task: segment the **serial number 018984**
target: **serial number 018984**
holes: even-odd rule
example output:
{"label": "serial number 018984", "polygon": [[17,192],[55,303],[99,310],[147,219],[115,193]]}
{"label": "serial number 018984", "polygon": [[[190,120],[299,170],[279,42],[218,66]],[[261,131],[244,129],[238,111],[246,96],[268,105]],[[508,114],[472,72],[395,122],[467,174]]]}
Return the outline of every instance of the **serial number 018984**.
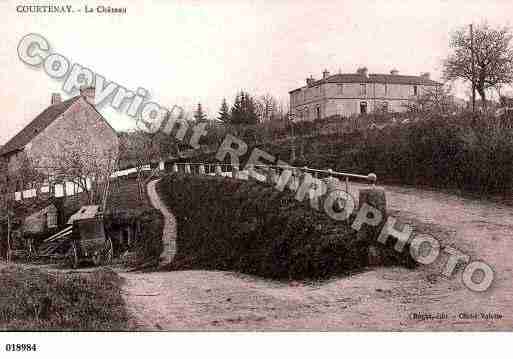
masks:
{"label": "serial number 018984", "polygon": [[36,352],[38,348],[36,344],[6,344],[4,349],[8,352]]}

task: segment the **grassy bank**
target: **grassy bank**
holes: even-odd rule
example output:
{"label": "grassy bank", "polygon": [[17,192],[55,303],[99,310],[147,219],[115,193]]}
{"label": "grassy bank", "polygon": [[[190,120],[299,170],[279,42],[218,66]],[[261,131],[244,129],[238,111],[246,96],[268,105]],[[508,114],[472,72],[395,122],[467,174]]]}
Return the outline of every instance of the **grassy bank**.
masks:
{"label": "grassy bank", "polygon": [[[162,180],[158,189],[160,196],[175,215],[178,223],[177,255],[175,259],[176,267],[182,269],[204,269],[233,270],[245,273],[280,279],[295,279],[322,278],[368,266],[368,247],[375,239],[358,240],[356,233],[350,226],[354,217],[346,221],[334,221],[323,212],[312,209],[308,201],[298,202],[294,197],[294,193],[287,190],[280,192],[270,186],[251,181],[242,181],[229,178],[198,176],[171,175]],[[386,258],[387,264],[402,264],[407,259],[394,256]],[[386,247],[381,254],[390,253]]]}
{"label": "grassy bank", "polygon": [[48,273],[35,269],[24,269],[18,266],[8,266],[0,269],[0,284],[2,291],[0,298],[0,330],[10,330],[35,331],[39,330],[78,331],[110,331],[127,330],[128,317],[120,291],[122,279],[112,271],[100,270],[92,273],[74,274]]}

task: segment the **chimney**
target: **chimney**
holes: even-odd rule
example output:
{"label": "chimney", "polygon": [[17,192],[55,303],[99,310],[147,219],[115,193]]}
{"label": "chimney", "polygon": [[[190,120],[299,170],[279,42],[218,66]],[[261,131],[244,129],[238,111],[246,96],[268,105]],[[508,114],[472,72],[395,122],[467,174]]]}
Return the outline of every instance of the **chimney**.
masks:
{"label": "chimney", "polygon": [[62,102],[61,94],[59,93],[52,93],[51,100],[51,105],[53,105]]}
{"label": "chimney", "polygon": [[430,73],[428,72],[423,72],[425,73],[421,73],[421,77],[428,80],[430,79]]}
{"label": "chimney", "polygon": [[322,74],[323,75],[323,79],[325,79],[329,77],[330,76],[330,72],[326,69],[325,69]]}
{"label": "chimney", "polygon": [[357,74],[361,75],[367,78],[368,78],[368,68],[366,67],[362,67],[357,69]]}
{"label": "chimney", "polygon": [[88,86],[90,87],[84,87],[80,89],[80,95],[86,99],[86,101],[93,105],[95,105],[95,87],[94,87]]}
{"label": "chimney", "polygon": [[390,72],[391,75],[398,75],[399,73],[399,71],[398,70],[394,68],[394,70],[393,68]]}

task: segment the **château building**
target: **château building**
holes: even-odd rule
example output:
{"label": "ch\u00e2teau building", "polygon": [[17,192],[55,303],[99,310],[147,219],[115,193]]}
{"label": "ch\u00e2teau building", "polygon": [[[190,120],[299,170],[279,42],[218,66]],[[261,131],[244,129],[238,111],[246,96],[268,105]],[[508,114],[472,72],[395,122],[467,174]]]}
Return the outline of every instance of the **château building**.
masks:
{"label": "ch\u00e2teau building", "polygon": [[326,69],[322,75],[322,79],[307,78],[305,86],[290,91],[290,106],[292,115],[295,121],[310,121],[338,115],[344,117],[375,112],[405,112],[408,102],[413,100],[426,91],[436,89],[441,83],[431,80],[429,73],[424,73],[419,76],[400,75],[398,71],[394,69],[388,74],[369,74],[366,67],[357,69],[356,73],[339,73],[332,76]]}

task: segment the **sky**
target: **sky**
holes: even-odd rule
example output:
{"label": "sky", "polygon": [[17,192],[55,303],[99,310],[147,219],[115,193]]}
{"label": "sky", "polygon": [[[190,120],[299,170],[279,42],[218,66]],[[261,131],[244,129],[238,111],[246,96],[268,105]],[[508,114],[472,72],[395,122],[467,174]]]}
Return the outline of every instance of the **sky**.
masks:
{"label": "sky", "polygon": [[[192,110],[199,101],[210,117],[216,116],[223,97],[231,103],[237,91],[244,89],[254,95],[269,93],[288,104],[288,91],[301,86],[310,75],[319,79],[324,68],[332,72],[355,72],[358,67],[367,66],[370,73],[387,73],[395,67],[403,74],[416,75],[429,71],[435,80],[441,79],[441,62],[447,55],[450,32],[458,27],[485,21],[493,25],[512,25],[513,0],[399,1],[395,0],[315,1],[270,0],[264,1],[233,0],[173,1],[122,1],[84,2],[62,1],[40,2],[0,0],[0,85],[0,102],[4,121],[0,133],[0,144],[5,143],[50,104],[51,92],[62,92],[62,81],[53,80],[41,68],[32,68],[22,63],[17,54],[17,46],[24,35],[31,33],[41,34],[49,41],[52,52],[62,54],[72,62],[80,64],[132,90],[142,87],[149,91],[151,100],[168,107],[176,105]],[[15,8],[21,4],[88,6],[92,9],[99,5],[127,8],[127,14],[36,14],[18,13]],[[117,130],[132,129],[136,125],[130,117],[107,107],[100,110]],[[464,97],[464,88],[456,86],[455,91]]]}

